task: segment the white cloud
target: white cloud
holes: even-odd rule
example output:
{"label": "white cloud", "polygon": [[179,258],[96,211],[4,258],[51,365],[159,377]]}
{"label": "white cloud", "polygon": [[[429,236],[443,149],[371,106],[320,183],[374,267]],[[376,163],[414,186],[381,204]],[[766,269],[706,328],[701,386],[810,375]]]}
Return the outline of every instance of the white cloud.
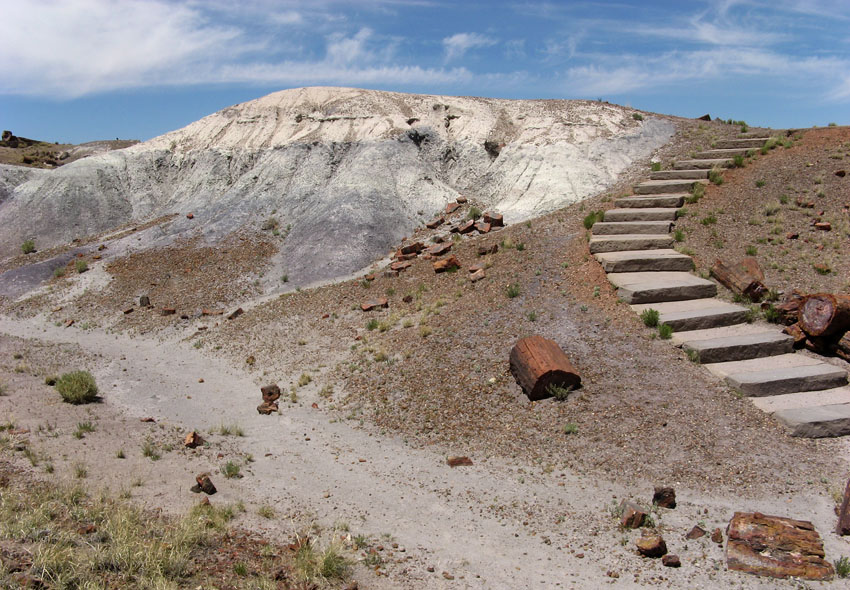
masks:
{"label": "white cloud", "polygon": [[278,12],[270,14],[269,17],[270,21],[276,24],[283,25],[289,25],[300,24],[304,22],[304,19],[301,13],[294,11],[285,11],[283,12]]}
{"label": "white cloud", "polygon": [[442,40],[445,52],[445,56],[446,62],[462,57],[465,53],[471,49],[491,46],[496,44],[496,40],[477,33],[458,33]]}

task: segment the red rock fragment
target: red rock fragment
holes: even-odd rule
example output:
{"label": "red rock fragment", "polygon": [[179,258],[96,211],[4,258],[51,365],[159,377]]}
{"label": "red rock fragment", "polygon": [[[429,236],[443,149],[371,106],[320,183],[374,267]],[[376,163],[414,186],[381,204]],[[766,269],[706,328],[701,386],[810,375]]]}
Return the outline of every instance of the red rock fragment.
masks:
{"label": "red rock fragment", "polygon": [[128,308],[124,309],[123,312],[124,315],[127,315],[133,312],[134,310],[133,306]]}
{"label": "red rock fragment", "polygon": [[223,310],[202,309],[202,316],[213,316],[224,315],[225,311]]}
{"label": "red rock fragment", "polygon": [[189,212],[191,213],[186,214],[186,218],[191,220],[191,219],[195,218],[194,217],[193,213]]}
{"label": "red rock fragment", "polygon": [[836,534],[843,536],[850,535],[850,478],[845,487],[843,500],[838,511],[838,522],[836,528]]}
{"label": "red rock fragment", "polygon": [[240,307],[239,307],[228,315],[227,316],[227,320],[232,320],[237,318],[244,313],[244,310]]}
{"label": "red rock fragment", "polygon": [[834,575],[833,566],[824,560],[823,542],[811,522],[754,513],[744,513],[736,512],[727,528],[728,540],[726,548],[727,567],[732,570],[776,578],[786,578],[793,577],[810,580],[831,580]]}
{"label": "red rock fragment", "polygon": [[459,196],[456,198],[456,202],[460,204],[464,204],[468,201],[467,197],[463,196]]}
{"label": "red rock fragment", "polygon": [[685,538],[689,540],[694,540],[702,537],[706,535],[706,531],[700,527],[695,525],[686,535]]}
{"label": "red rock fragment", "polygon": [[654,490],[653,501],[652,499],[653,504],[663,508],[674,509],[676,506],[676,497],[674,488],[670,487],[655,487]]}
{"label": "red rock fragment", "polygon": [[193,449],[203,444],[204,444],[204,439],[195,431],[191,431],[193,432],[188,433],[184,439],[184,446],[187,448]]}
{"label": "red rock fragment", "polygon": [[172,315],[176,314],[176,309],[172,307],[165,307],[161,309],[161,315],[165,316]]}
{"label": "red rock fragment", "polygon": [[816,222],[815,224],[814,222],[814,226],[817,230],[826,231],[831,231],[832,227],[830,222]]}
{"label": "red rock fragment", "polygon": [[281,390],[277,384],[272,384],[261,387],[261,393],[263,401],[269,402],[273,402],[279,399],[281,394]]}
{"label": "red rock fragment", "polygon": [[265,401],[260,404],[257,408],[258,413],[262,415],[269,415],[275,413],[279,411],[279,407],[277,402],[269,402]]}
{"label": "red rock fragment", "polygon": [[447,463],[450,467],[465,466],[472,466],[473,464],[472,460],[466,456],[451,456],[447,458]]}
{"label": "red rock fragment", "polygon": [[638,551],[642,556],[652,558],[659,558],[663,556],[667,553],[667,549],[666,544],[662,537],[658,535],[646,534],[635,541]]}
{"label": "red rock fragment", "polygon": [[435,229],[441,225],[445,222],[445,218],[441,216],[437,218],[436,218],[425,224],[428,229]]}
{"label": "red rock fragment", "polygon": [[145,417],[140,419],[140,422],[145,423],[154,423],[156,422],[154,418],[152,417]]}
{"label": "red rock fragment", "polygon": [[419,242],[415,242],[415,243],[404,246],[401,248],[401,252],[403,255],[416,254],[420,253],[425,247],[423,243]]}
{"label": "red rock fragment", "polygon": [[479,256],[484,256],[484,255],[497,253],[499,248],[498,244],[493,244],[489,246],[479,246],[478,250],[477,252]]}
{"label": "red rock fragment", "polygon": [[795,240],[799,238],[799,234],[800,233],[790,232],[786,234],[786,239],[791,240]]}
{"label": "red rock fragment", "polygon": [[75,320],[74,319],[70,319],[66,321],[64,325],[65,328],[71,327],[75,322]]}
{"label": "red rock fragment", "polygon": [[416,253],[403,254],[401,250],[398,250],[393,256],[394,259],[401,261],[407,261],[415,259],[419,255]]}
{"label": "red rock fragment", "polygon": [[460,208],[460,204],[456,203],[448,203],[445,208],[445,212],[447,215],[451,214]]}
{"label": "red rock fragment", "polygon": [[361,304],[361,310],[365,312],[388,307],[388,300],[385,298],[376,299],[370,300]]}
{"label": "red rock fragment", "polygon": [[842,178],[845,177],[846,173],[846,171],[842,169],[835,172],[834,175]]}
{"label": "red rock fragment", "polygon": [[458,233],[465,234],[469,233],[475,229],[475,220],[469,220],[458,227]]}
{"label": "red rock fragment", "polygon": [[470,275],[470,281],[474,283],[486,278],[486,274],[484,269],[480,269]]}
{"label": "red rock fragment", "polygon": [[436,273],[446,272],[451,270],[460,268],[460,264],[455,255],[449,257],[438,261],[433,263],[433,267]]}
{"label": "red rock fragment", "polygon": [[671,554],[667,554],[662,557],[662,564],[667,567],[678,568],[682,565],[680,559],[677,555]]}
{"label": "red rock fragment", "polygon": [[436,244],[432,246],[427,249],[427,253],[434,257],[441,256],[449,252],[452,248],[452,243],[448,242],[440,244]]}
{"label": "red rock fragment", "polygon": [[715,528],[710,537],[712,542],[722,545],[723,541],[723,536],[722,532],[720,528]]}
{"label": "red rock fragment", "polygon": [[480,234],[484,234],[489,233],[491,229],[491,225],[487,223],[479,222],[474,223],[474,227]]}
{"label": "red rock fragment", "polygon": [[625,528],[630,529],[636,529],[642,527],[648,514],[637,505],[629,501],[623,500],[620,505],[621,512],[620,525]]}
{"label": "red rock fragment", "polygon": [[210,473],[202,473],[196,477],[196,485],[192,489],[193,492],[198,493],[202,492],[208,495],[214,495],[217,491],[210,478]]}
{"label": "red rock fragment", "polygon": [[410,267],[412,263],[408,261],[403,261],[401,262],[396,262],[390,265],[390,270],[396,272],[396,273],[400,271],[404,270]]}
{"label": "red rock fragment", "polygon": [[503,216],[500,214],[489,212],[485,212],[483,215],[483,221],[493,227],[500,227],[504,226]]}

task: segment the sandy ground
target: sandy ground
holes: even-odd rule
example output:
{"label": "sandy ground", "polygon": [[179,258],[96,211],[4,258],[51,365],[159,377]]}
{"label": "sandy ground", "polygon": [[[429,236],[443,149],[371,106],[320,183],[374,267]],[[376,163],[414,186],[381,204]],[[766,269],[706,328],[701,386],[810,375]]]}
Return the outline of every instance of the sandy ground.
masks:
{"label": "sandy ground", "polygon": [[[281,415],[259,416],[253,408],[260,396],[252,377],[184,344],[121,336],[1,319],[3,373],[10,395],[0,399],[2,410],[20,428],[27,428],[34,448],[68,478],[77,462],[85,462],[92,484],[130,492],[147,505],[180,513],[199,499],[188,491],[194,473],[211,470],[219,492],[213,502],[245,502],[249,509],[238,523],[279,537],[316,522],[328,531],[345,523],[352,533],[385,540],[387,563],[380,578],[361,569],[362,588],[481,588],[596,587],[607,581],[619,587],[660,586],[686,588],[742,587],[747,588],[800,587],[795,584],[725,572],[722,549],[706,539],[685,542],[684,535],[696,523],[723,529],[735,510],[751,510],[810,519],[824,535],[828,558],[847,553],[847,542],[830,533],[834,524],[833,501],[829,494],[745,498],[732,494],[708,495],[677,488],[679,506],[674,510],[656,509],[655,519],[672,552],[680,555],[685,565],[679,570],[664,569],[658,561],[639,558],[631,545],[639,533],[619,530],[609,508],[625,496],[648,504],[652,487],[636,475],[614,482],[502,458],[474,458],[475,466],[451,469],[445,463],[447,448],[413,449],[401,439],[352,425],[311,407],[310,399],[282,406]],[[37,374],[81,362],[93,371],[103,392],[103,402],[92,406],[67,407]],[[193,452],[181,449],[182,434],[191,428],[203,432],[210,446]],[[227,480],[217,470],[227,459],[243,464],[244,478]],[[222,424],[239,424],[245,431],[244,438],[206,434]],[[70,435],[77,421],[93,420],[98,429],[79,440]],[[142,456],[141,447],[148,438],[162,451],[163,459],[154,462]],[[277,516],[270,521],[255,515],[260,506],[273,506]],[[156,424],[138,421],[153,416]],[[115,457],[122,448],[127,458]]]}

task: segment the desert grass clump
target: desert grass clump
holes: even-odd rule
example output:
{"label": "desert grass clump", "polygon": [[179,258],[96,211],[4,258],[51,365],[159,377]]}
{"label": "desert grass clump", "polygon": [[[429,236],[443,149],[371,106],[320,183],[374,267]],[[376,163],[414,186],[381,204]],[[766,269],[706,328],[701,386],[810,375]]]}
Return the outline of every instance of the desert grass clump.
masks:
{"label": "desert grass clump", "polygon": [[221,424],[215,429],[211,431],[213,434],[217,433],[223,436],[236,436],[241,437],[245,436],[244,430],[240,425],[236,424]]}
{"label": "desert grass clump", "polygon": [[508,298],[514,298],[520,295],[521,291],[521,286],[517,283],[511,283],[506,288],[506,294]]}
{"label": "desert grass clump", "polygon": [[720,169],[715,167],[710,170],[708,174],[709,181],[718,186],[723,183],[723,178],[722,173]]}
{"label": "desert grass clump", "polygon": [[583,221],[583,225],[586,229],[590,230],[596,222],[601,221],[604,217],[604,211],[592,211],[584,217]]}
{"label": "desert grass clump", "polygon": [[470,207],[467,215],[468,219],[475,220],[479,219],[482,215],[482,211],[477,207],[474,206]]}
{"label": "desert grass clump", "polygon": [[22,249],[23,254],[28,254],[32,253],[36,251],[35,244],[34,240],[28,239],[23,242],[21,246],[21,251]]}
{"label": "desert grass clump", "polygon": [[341,553],[339,544],[335,539],[325,550],[320,550],[313,546],[309,539],[299,541],[295,557],[295,571],[298,578],[308,582],[323,580],[342,579],[347,576],[350,566],[348,559]]}
{"label": "desert grass clump", "polygon": [[652,162],[651,165],[651,170],[652,172],[656,172],[661,171],[662,166],[661,162]]}
{"label": "desert grass clump", "polygon": [[834,566],[836,575],[840,578],[847,578],[850,574],[850,559],[846,556],[842,556],[834,561]]}
{"label": "desert grass clump", "polygon": [[660,315],[659,311],[651,308],[647,308],[641,312],[640,317],[644,324],[648,327],[654,328],[658,326]]}
{"label": "desert grass clump", "polygon": [[672,338],[673,330],[672,326],[668,324],[664,323],[659,326],[658,330],[659,338],[666,340]]}
{"label": "desert grass clump", "polygon": [[221,472],[225,477],[229,479],[236,478],[241,478],[242,476],[240,472],[241,470],[239,465],[233,461],[230,460],[220,467]]}
{"label": "desert grass clump", "polygon": [[75,269],[78,274],[82,274],[88,270],[88,266],[86,261],[82,259],[78,259],[75,263]]}
{"label": "desert grass clump", "polygon": [[94,402],[97,398],[98,390],[94,377],[87,371],[80,370],[63,374],[56,381],[55,387],[62,397],[65,402],[77,405]]}

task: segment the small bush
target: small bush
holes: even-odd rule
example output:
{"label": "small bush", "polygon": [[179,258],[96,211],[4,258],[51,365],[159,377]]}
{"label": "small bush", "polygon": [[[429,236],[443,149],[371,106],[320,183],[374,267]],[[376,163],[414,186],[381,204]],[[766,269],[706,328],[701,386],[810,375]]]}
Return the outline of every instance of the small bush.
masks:
{"label": "small bush", "polygon": [[58,268],[54,269],[53,274],[54,278],[60,278],[65,276],[66,272],[64,267],[56,267]]}
{"label": "small bush", "polygon": [[520,285],[517,283],[513,283],[508,285],[506,289],[506,293],[509,298],[514,298],[520,295],[521,291]]}
{"label": "small bush", "polygon": [[467,214],[468,219],[475,220],[479,219],[481,217],[482,213],[480,209],[477,207],[473,206],[469,208],[468,215]]}
{"label": "small bush", "polygon": [[240,468],[238,464],[232,461],[227,461],[220,469],[222,474],[228,479],[237,478],[241,478]]}
{"label": "small bush", "polygon": [[549,384],[546,389],[546,392],[557,400],[560,401],[566,401],[569,397],[573,390],[572,386],[565,387],[553,384]]}
{"label": "small bush", "polygon": [[684,241],[685,237],[685,232],[681,229],[675,229],[673,233],[673,237],[676,242],[680,242]]}
{"label": "small bush", "polygon": [[659,311],[651,308],[647,308],[641,312],[640,317],[644,324],[648,327],[654,328],[658,326],[660,315]]}
{"label": "small bush", "polygon": [[368,331],[372,331],[379,327],[379,321],[374,318],[369,320],[366,324],[366,328]]}
{"label": "small bush", "polygon": [[591,229],[594,224],[598,221],[602,220],[604,216],[604,211],[593,211],[584,217],[583,222],[585,229]]}
{"label": "small bush", "polygon": [[75,263],[75,269],[78,274],[82,274],[88,270],[88,266],[86,261],[82,259],[78,259]]}
{"label": "small bush", "polygon": [[96,400],[98,393],[98,389],[94,378],[88,371],[74,371],[60,376],[57,380],[55,386],[65,402],[76,404],[81,404],[90,403]]}
{"label": "small bush", "polygon": [[230,425],[221,424],[218,428],[211,431],[213,433],[217,433],[222,435],[227,436],[231,435],[240,437],[245,436],[243,428],[237,424],[228,424]]}
{"label": "small bush", "polygon": [[836,575],[840,578],[847,578],[850,574],[850,560],[847,556],[843,556],[838,559],[834,561],[834,566]]}
{"label": "small bush", "polygon": [[740,155],[735,155],[733,158],[733,166],[737,168],[743,168],[745,165],[745,160],[744,156]]}
{"label": "small bush", "polygon": [[658,330],[660,338],[665,340],[671,338],[673,333],[673,329],[670,325],[665,323],[660,325]]}
{"label": "small bush", "polygon": [[311,376],[305,373],[302,373],[298,381],[298,386],[301,387],[305,386],[312,382],[312,380]]}
{"label": "small bush", "polygon": [[712,168],[709,172],[708,176],[710,181],[711,182],[716,185],[721,185],[723,182],[722,172],[717,168]]}
{"label": "small bush", "polygon": [[766,182],[765,180],[761,180],[761,179],[756,181],[756,187],[761,188],[765,186]]}
{"label": "small bush", "polygon": [[758,252],[758,251],[757,247],[751,245],[746,247],[745,252],[747,256],[756,256]]}
{"label": "small bush", "polygon": [[518,242],[515,247],[517,251],[524,251],[525,249],[525,244],[522,242]]}
{"label": "small bush", "polygon": [[35,244],[34,240],[28,239],[21,244],[21,249],[24,254],[28,254],[32,253],[36,251]]}
{"label": "small bush", "polygon": [[633,113],[632,116],[633,119],[637,121],[643,121],[644,117],[639,113]]}
{"label": "small bush", "polygon": [[656,172],[661,171],[662,166],[661,162],[652,162],[651,166],[651,170],[652,172]]}
{"label": "small bush", "polygon": [[568,423],[566,424],[565,424],[563,429],[564,433],[565,434],[569,435],[578,433],[578,425],[574,423]]}
{"label": "small bush", "polygon": [[831,267],[825,263],[816,263],[812,266],[818,274],[823,275],[829,275],[832,271]]}
{"label": "small bush", "polygon": [[717,222],[717,218],[715,214],[711,213],[705,217],[701,220],[701,224],[706,226],[716,224]]}
{"label": "small bush", "polygon": [[147,439],[144,444],[142,448],[142,452],[143,456],[154,461],[160,460],[161,456],[153,442],[149,439]]}

